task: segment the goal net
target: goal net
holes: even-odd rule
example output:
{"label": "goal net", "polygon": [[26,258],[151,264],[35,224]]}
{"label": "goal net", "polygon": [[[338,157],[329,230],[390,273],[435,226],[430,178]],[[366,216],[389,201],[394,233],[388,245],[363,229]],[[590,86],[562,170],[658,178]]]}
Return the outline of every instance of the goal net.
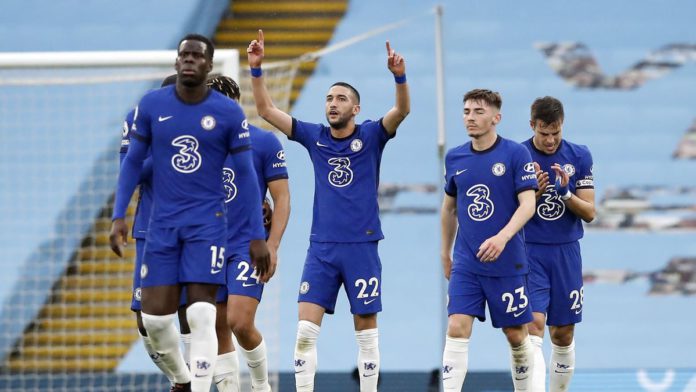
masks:
{"label": "goal net", "polygon": [[[69,52],[0,54],[0,182],[2,186],[0,209],[4,228],[0,244],[0,390],[27,391],[123,391],[166,390],[168,383],[149,359],[142,346],[130,306],[135,248],[132,240],[122,260],[111,253],[108,242],[113,194],[118,175],[118,153],[124,116],[148,89],[157,88],[163,78],[173,73],[174,51],[124,52]],[[275,278],[266,288],[256,322],[267,343],[272,383],[277,386],[279,359],[279,279]],[[215,71],[241,80],[245,110],[251,121],[258,124],[246,73],[239,71],[237,50],[216,50]],[[292,80],[298,66],[291,62],[269,67],[265,74],[275,101],[282,109],[287,110]],[[129,222],[132,226],[135,198],[129,211]],[[242,381],[248,384],[248,375],[241,374]]]}

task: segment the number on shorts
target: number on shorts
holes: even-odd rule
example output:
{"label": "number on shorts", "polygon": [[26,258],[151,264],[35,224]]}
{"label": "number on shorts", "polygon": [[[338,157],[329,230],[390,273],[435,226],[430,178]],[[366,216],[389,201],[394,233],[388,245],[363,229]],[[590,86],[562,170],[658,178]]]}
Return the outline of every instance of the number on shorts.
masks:
{"label": "number on shorts", "polygon": [[[254,279],[258,285],[259,281],[260,276],[258,276],[255,268],[252,269],[249,263],[245,261],[241,261],[238,265],[237,269],[241,271],[236,278],[236,280],[245,282],[249,279]],[[251,275],[247,275],[250,269],[251,271]]]}
{"label": "number on shorts", "polygon": [[220,269],[223,267],[225,259],[224,255],[225,249],[224,247],[218,247],[214,245],[210,247],[211,253],[211,269]]}
{"label": "number on shorts", "polygon": [[514,289],[514,293],[517,293],[522,303],[517,306],[512,306],[515,301],[515,296],[511,293],[507,292],[502,294],[502,301],[507,302],[507,308],[506,313],[510,313],[518,311],[519,309],[523,309],[527,307],[528,303],[528,299],[524,292],[524,286]]}
{"label": "number on shorts", "polygon": [[570,292],[569,298],[573,300],[573,303],[570,309],[573,310],[577,311],[582,308],[584,300],[584,287],[580,287],[582,288],[579,290],[574,290]]}
{"label": "number on shorts", "polygon": [[[359,279],[355,281],[355,287],[360,287],[360,290],[357,296],[358,299],[366,298],[371,297],[375,297],[379,296],[378,288],[380,283],[376,277],[372,277],[367,281],[364,279]],[[372,286],[372,290],[370,294],[366,293],[368,286]]]}

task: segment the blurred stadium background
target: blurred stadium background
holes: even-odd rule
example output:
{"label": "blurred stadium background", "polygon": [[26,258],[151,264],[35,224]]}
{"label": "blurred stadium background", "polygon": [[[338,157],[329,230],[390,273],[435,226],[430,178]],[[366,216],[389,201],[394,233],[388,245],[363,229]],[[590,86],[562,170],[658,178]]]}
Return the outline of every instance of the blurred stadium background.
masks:
{"label": "blurred stadium background", "polygon": [[[577,372],[570,391],[696,391],[696,318],[695,163],[696,36],[692,27],[696,4],[689,0],[655,1],[509,2],[314,0],[164,0],[108,2],[5,0],[0,18],[0,52],[139,50],[174,49],[179,38],[190,31],[211,35],[219,48],[240,49],[240,81],[247,80],[244,50],[258,27],[266,31],[268,62],[284,62],[272,71],[294,117],[323,122],[323,98],[328,85],[341,79],[355,85],[363,96],[360,120],[380,118],[393,103],[393,81],[385,66],[384,39],[406,57],[413,111],[385,152],[382,168],[382,220],[387,239],[382,242],[384,313],[379,317],[383,376],[380,391],[435,391],[431,372],[439,368],[444,329],[443,288],[438,255],[440,183],[436,140],[435,35],[433,8],[440,3],[444,9],[445,116],[448,148],[466,141],[461,122],[462,93],[479,86],[501,91],[504,103],[500,134],[519,141],[529,138],[528,107],[536,96],[557,96],[566,106],[565,138],[589,145],[594,155],[599,215],[582,242],[586,278],[584,322],[577,328]],[[117,176],[118,150],[122,119],[143,93],[171,70],[112,68],[107,81],[84,82],[99,77],[101,70],[0,70],[0,270],[0,390],[126,391],[167,389],[140,345],[129,308],[131,261],[113,258],[105,244],[109,204]],[[292,355],[296,323],[296,295],[309,232],[313,187],[310,163],[303,148],[283,140],[290,170],[293,214],[281,249],[280,273],[268,287],[261,313],[265,332],[273,341],[270,360],[280,391],[293,390]],[[325,318],[319,343],[318,391],[358,391],[351,375],[356,351],[347,301],[340,297],[336,315]],[[475,326],[470,355],[470,372],[464,388],[468,391],[510,391],[508,351],[502,334],[487,323]],[[308,62],[294,59],[400,21],[404,24]],[[246,113],[253,118],[255,110],[248,103]]]}

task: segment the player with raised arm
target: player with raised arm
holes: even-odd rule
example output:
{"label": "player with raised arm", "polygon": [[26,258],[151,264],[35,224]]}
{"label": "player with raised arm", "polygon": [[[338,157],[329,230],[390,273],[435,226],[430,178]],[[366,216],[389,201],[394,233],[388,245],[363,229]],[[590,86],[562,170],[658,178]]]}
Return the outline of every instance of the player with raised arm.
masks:
{"label": "player with raised arm", "polygon": [[[145,253],[141,270],[143,324],[157,354],[173,372],[175,384],[171,390],[180,391],[209,392],[216,359],[217,341],[215,330],[216,309],[214,304],[218,287],[225,283],[226,220],[223,185],[220,179],[227,154],[232,154],[236,166],[241,173],[253,173],[253,167],[247,121],[239,105],[206,86],[207,75],[211,71],[214,48],[209,38],[191,33],[179,42],[175,66],[177,73],[177,84],[153,91],[143,97],[136,109],[129,150],[122,164],[116,195],[110,240],[112,249],[119,254],[127,238],[128,229],[124,220],[126,208],[141,175],[148,147],[152,150],[153,208],[147,235]],[[182,285],[186,285],[188,302],[187,317],[191,330],[191,374],[187,368],[180,352],[178,334],[174,325]],[[267,276],[269,257],[264,238],[254,238],[250,243],[251,259],[261,277]],[[261,200],[255,206],[261,215]]]}
{"label": "player with raised arm", "polygon": [[[257,177],[244,178],[236,167],[233,159],[228,158],[223,171],[223,178],[228,219],[227,268],[227,286],[218,291],[218,308],[216,328],[218,332],[218,360],[213,378],[220,392],[238,392],[238,364],[230,334],[230,328],[235,335],[247,362],[252,382],[252,391],[269,391],[266,347],[261,334],[255,326],[254,320],[264,287],[263,283],[274,275],[277,264],[277,251],[289,218],[290,206],[288,175],[283,147],[278,139],[272,132],[263,130],[250,124],[249,128],[254,166]],[[271,257],[266,277],[259,276],[249,259],[249,243],[254,230],[262,230],[264,216],[256,214],[259,208],[249,208],[257,200],[263,200],[268,190],[275,206],[272,217],[267,242]],[[236,101],[240,99],[240,88],[234,80],[225,76],[217,76],[208,81],[209,87]],[[247,181],[256,181],[261,192],[257,195],[249,195]]]}
{"label": "player with raised arm", "polygon": [[[140,272],[145,245],[145,241],[152,205],[152,159],[149,155],[144,161],[139,186],[139,193],[132,231],[132,238],[136,240],[136,255],[134,269],[131,310],[136,313],[136,319],[137,327],[147,353],[153,362],[167,377],[173,385],[173,375],[166,365],[155,352],[142,322],[141,309],[141,297]],[[120,153],[120,163],[125,158],[130,144],[130,130],[132,126],[135,109],[132,109],[127,115],[123,125]],[[170,75],[161,82],[161,88],[176,83],[176,75]]]}
{"label": "player with raised arm", "polygon": [[545,392],[545,362],[542,348],[545,322],[549,327],[552,349],[549,371],[550,392],[567,391],[574,373],[575,359],[574,326],[582,320],[583,296],[582,264],[579,241],[583,236],[582,221],[591,222],[595,215],[594,196],[593,159],[587,146],[572,143],[562,138],[564,115],[563,105],[558,99],[547,96],[535,100],[531,106],[530,124],[534,136],[522,143],[530,152],[535,163],[539,182],[535,215],[525,227],[526,248],[530,265],[529,284],[534,321],[528,325],[534,347],[536,364],[533,377],[533,392]]}
{"label": "player with raised arm", "polygon": [[532,320],[528,297],[526,280],[528,269],[522,228],[534,213],[534,196],[537,183],[534,167],[529,152],[521,145],[498,135],[496,127],[501,120],[502,99],[498,93],[488,90],[476,89],[465,93],[463,119],[470,141],[448,151],[445,161],[445,193],[441,213],[441,228],[442,234],[441,255],[445,276],[449,280],[447,309],[449,317],[443,360],[442,376],[444,391],[461,391],[468,368],[468,348],[475,317],[485,322],[485,308],[487,303],[493,327],[502,329],[510,345],[514,391],[528,391],[533,365],[533,354],[526,324]]}
{"label": "player with raised arm", "polygon": [[265,86],[261,66],[264,55],[264,33],[259,29],[258,38],[251,42],[247,50],[252,77],[252,86],[258,114],[293,140],[300,143],[307,149],[314,168],[315,180],[315,193],[310,244],[303,271],[299,297],[299,319],[294,358],[297,391],[313,391],[317,360],[316,343],[324,313],[332,314],[340,287],[344,285],[354,317],[354,327],[359,350],[357,363],[360,374],[360,391],[376,391],[379,369],[377,314],[381,309],[381,264],[378,254],[378,241],[383,238],[379,217],[377,194],[381,156],[386,143],[394,136],[398,127],[410,112],[410,100],[406,80],[404,59],[392,50],[387,41],[388,69],[394,74],[396,85],[396,104],[379,120],[355,124],[355,118],[360,111],[360,97],[356,89],[347,83],[339,82],[331,86],[325,99],[325,112],[329,126],[301,121],[275,107]]}

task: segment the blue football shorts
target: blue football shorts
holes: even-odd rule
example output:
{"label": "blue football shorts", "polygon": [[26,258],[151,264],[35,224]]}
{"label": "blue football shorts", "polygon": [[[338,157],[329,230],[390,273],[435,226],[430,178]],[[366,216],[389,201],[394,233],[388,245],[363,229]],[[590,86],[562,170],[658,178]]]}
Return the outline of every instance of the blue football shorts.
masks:
{"label": "blue football shorts", "polygon": [[140,272],[141,283],[142,287],[196,283],[224,285],[226,280],[224,249],[226,242],[226,223],[223,219],[215,223],[176,227],[159,227],[151,224],[148,231],[144,257]]}
{"label": "blue football shorts", "polygon": [[528,295],[526,275],[516,275],[500,277],[495,277],[480,275],[467,271],[464,262],[454,260],[448,287],[448,302],[447,307],[448,315],[457,314],[464,314],[477,318],[482,322],[486,320],[485,309],[487,304],[492,324],[496,328],[502,328],[522,325],[533,321],[532,312]]}
{"label": "blue football shorts", "polygon": [[255,267],[251,264],[248,244],[247,246],[235,249],[231,253],[227,261],[227,285],[222,287],[218,290],[217,303],[226,302],[229,295],[235,295],[246,296],[254,298],[260,302],[264,287],[264,283],[260,282]]}
{"label": "blue football shorts", "polygon": [[382,310],[381,295],[381,275],[382,267],[378,252],[378,241],[359,243],[333,243],[311,242],[307,254],[300,284],[298,302],[308,302],[316,304],[324,308],[328,314],[334,314],[339,288],[343,285],[349,300],[351,314],[362,315],[378,313]]}
{"label": "blue football shorts", "polygon": [[530,294],[533,311],[547,314],[547,325],[560,326],[580,323],[582,319],[584,293],[582,275],[582,265],[579,241],[562,244],[545,244],[527,243],[526,245],[530,268],[529,280]]}

